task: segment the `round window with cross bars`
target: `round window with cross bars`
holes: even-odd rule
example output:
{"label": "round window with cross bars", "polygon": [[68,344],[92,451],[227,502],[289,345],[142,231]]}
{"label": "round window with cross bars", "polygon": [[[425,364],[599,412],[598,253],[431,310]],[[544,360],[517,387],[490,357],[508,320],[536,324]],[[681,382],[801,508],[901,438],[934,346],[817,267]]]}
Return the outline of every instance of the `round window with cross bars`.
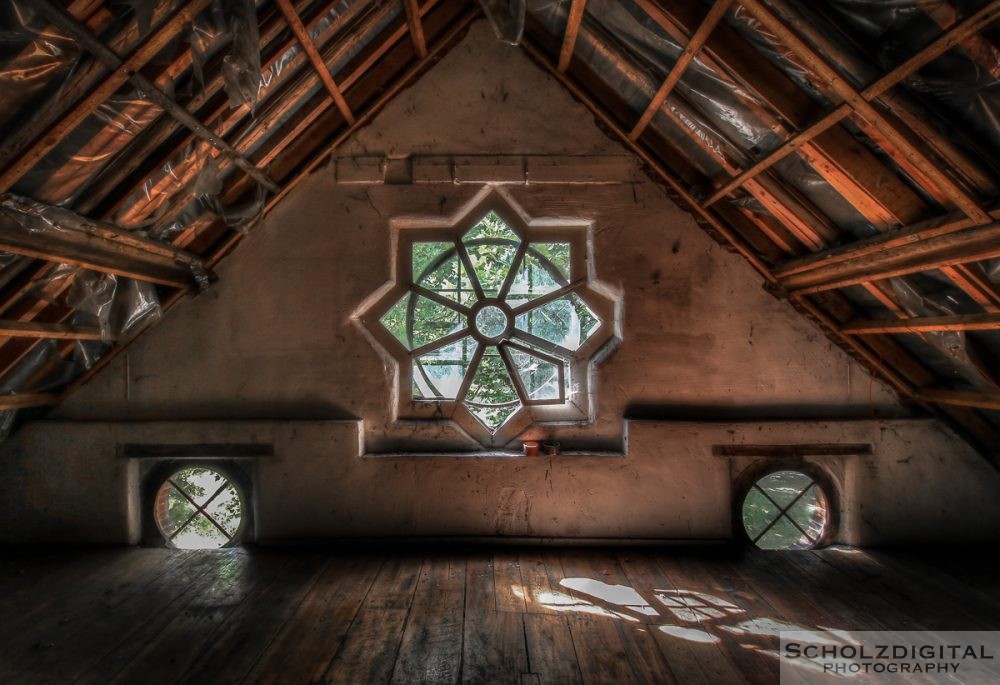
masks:
{"label": "round window with cross bars", "polygon": [[760,549],[811,549],[822,541],[827,530],[829,515],[828,499],[822,488],[811,476],[797,470],[779,470],[767,474],[756,481],[750,488],[743,500],[742,511],[742,522],[748,538]]}
{"label": "round window with cross bars", "polygon": [[160,486],[155,499],[154,514],[157,527],[170,546],[181,549],[214,549],[238,544],[244,520],[244,504],[240,492],[226,476],[210,468],[195,466],[183,468],[175,472]]}

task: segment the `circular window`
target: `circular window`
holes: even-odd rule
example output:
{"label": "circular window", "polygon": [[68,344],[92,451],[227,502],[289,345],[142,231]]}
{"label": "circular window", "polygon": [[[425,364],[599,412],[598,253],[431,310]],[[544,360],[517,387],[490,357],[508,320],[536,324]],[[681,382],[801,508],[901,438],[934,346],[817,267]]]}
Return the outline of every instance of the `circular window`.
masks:
{"label": "circular window", "polygon": [[487,338],[497,338],[503,335],[509,326],[509,322],[507,314],[500,307],[493,305],[487,305],[482,308],[475,317],[475,328],[481,335]]}
{"label": "circular window", "polygon": [[162,484],[157,492],[154,507],[156,526],[171,546],[182,549],[214,549],[238,543],[244,519],[244,505],[240,493],[227,477],[215,470],[201,466],[183,468],[175,472]]}
{"label": "circular window", "polygon": [[828,500],[825,493],[812,477],[800,471],[783,470],[772,472],[762,477],[753,484],[743,499],[742,512],[742,522],[747,535],[756,546],[762,549],[809,549],[814,547],[822,540],[827,529],[829,514]]}

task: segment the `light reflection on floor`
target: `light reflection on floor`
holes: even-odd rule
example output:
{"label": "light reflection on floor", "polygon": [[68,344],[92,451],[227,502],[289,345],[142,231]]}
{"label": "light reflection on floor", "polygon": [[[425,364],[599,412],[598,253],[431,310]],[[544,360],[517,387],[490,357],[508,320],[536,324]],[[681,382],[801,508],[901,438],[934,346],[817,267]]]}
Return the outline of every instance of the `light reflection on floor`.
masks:
{"label": "light reflection on floor", "polygon": [[[553,611],[577,613],[645,624],[662,634],[678,640],[709,645],[723,645],[728,649],[744,649],[776,660],[780,658],[779,633],[783,631],[806,632],[819,644],[851,644],[855,642],[848,631],[819,626],[809,627],[768,617],[755,617],[733,602],[709,593],[684,589],[652,589],[653,604],[631,586],[608,583],[588,577],[564,577],[558,583],[566,592],[538,589],[529,590],[520,585],[512,585],[514,595]],[[794,666],[809,671],[820,670],[813,662],[802,660]],[[841,679],[852,680],[851,675],[843,675]]]}

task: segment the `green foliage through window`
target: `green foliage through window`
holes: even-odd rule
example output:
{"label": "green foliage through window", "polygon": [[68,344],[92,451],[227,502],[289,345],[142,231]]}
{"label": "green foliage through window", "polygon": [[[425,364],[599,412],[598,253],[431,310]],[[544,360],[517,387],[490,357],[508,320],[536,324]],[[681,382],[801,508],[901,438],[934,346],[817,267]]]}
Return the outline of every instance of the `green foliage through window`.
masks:
{"label": "green foliage through window", "polygon": [[495,432],[524,405],[568,402],[570,359],[599,328],[601,321],[577,293],[571,280],[572,255],[570,242],[528,240],[491,210],[457,240],[414,241],[405,266],[413,285],[380,319],[382,326],[411,353],[412,398],[416,401],[459,400],[491,434]]}
{"label": "green foliage through window", "polygon": [[827,521],[827,503],[823,492],[810,476],[799,471],[784,470],[771,473],[758,480],[751,488],[744,499],[742,511],[743,524],[749,538],[761,549],[811,549],[821,540],[825,532]]}
{"label": "green foliage through window", "polygon": [[155,504],[155,514],[156,522],[162,534],[175,547],[183,549],[215,549],[229,544],[237,534],[243,519],[243,504],[239,492],[223,475],[212,469],[201,467],[186,467],[174,473],[159,489]]}

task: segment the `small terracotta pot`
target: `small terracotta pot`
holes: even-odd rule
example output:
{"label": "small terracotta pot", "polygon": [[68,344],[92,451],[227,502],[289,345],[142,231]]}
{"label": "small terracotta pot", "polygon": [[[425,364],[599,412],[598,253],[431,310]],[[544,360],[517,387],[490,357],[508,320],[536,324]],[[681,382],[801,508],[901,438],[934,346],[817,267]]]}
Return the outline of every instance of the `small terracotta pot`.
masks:
{"label": "small terracotta pot", "polygon": [[539,456],[539,448],[540,446],[538,441],[524,441],[523,446],[523,451],[525,456]]}

